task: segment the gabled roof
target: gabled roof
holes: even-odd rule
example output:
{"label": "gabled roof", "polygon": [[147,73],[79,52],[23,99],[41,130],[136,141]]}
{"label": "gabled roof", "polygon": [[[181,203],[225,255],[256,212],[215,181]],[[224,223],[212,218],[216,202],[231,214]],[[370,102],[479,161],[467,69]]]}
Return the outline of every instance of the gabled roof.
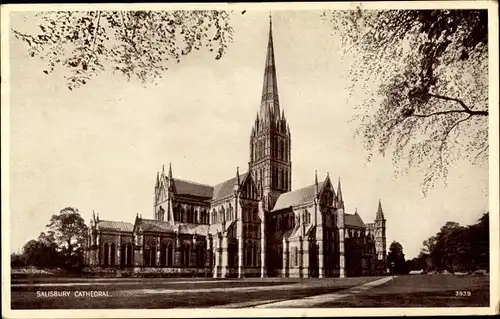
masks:
{"label": "gabled roof", "polygon": [[181,195],[188,195],[205,198],[211,198],[213,193],[213,187],[208,185],[200,184],[195,182],[183,180],[182,179],[174,178],[176,194]]}
{"label": "gabled roof", "polygon": [[[234,190],[234,185],[236,180],[236,176],[232,178],[221,183],[217,184],[213,187],[213,195],[212,200],[215,200],[223,198],[229,195],[231,195]],[[244,173],[239,175],[241,182],[245,179],[247,173]]]}
{"label": "gabled roof", "polygon": [[345,216],[345,224],[346,226],[350,226],[364,228],[365,226],[365,225],[361,218],[358,214],[350,214],[346,213]]}
{"label": "gabled roof", "polygon": [[[307,203],[314,201],[315,195],[315,184],[299,189],[289,192],[281,194],[278,199],[272,211],[275,211],[295,206]],[[321,182],[317,184],[320,191],[323,186],[324,182]]]}
{"label": "gabled roof", "polygon": [[174,228],[170,223],[166,222],[149,219],[140,219],[140,223],[143,231],[156,232],[173,232]]}
{"label": "gabled roof", "polygon": [[132,223],[124,222],[120,221],[100,220],[97,225],[100,229],[104,229],[117,231],[128,232],[132,232],[134,227]]}

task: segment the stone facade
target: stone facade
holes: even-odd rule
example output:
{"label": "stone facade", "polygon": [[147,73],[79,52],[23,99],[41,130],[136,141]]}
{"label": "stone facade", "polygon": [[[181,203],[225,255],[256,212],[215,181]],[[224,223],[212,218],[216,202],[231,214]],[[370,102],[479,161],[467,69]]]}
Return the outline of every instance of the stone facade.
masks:
{"label": "stone facade", "polygon": [[345,211],[340,179],[336,191],[328,175],[320,183],[316,173],[314,183],[309,186],[292,191],[291,134],[284,112],[280,109],[271,25],[266,58],[261,105],[251,132],[248,172],[241,174],[237,167],[235,177],[213,186],[175,178],[171,167],[156,174],[152,220],[137,215],[134,223],[104,220],[94,214],[90,223],[85,256],[86,270],[100,274],[113,273],[125,275],[201,276],[210,276],[216,278],[270,276],[295,277],[339,277],[382,274],[386,271],[386,255],[385,220],[380,201],[374,224],[364,224],[357,212],[350,214]]}

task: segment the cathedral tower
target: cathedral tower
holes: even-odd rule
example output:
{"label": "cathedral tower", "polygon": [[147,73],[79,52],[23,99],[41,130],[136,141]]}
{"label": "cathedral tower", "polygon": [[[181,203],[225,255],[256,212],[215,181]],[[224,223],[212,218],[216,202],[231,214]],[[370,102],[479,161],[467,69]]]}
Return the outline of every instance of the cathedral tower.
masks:
{"label": "cathedral tower", "polygon": [[386,220],[382,208],[380,199],[379,198],[378,209],[376,214],[375,225],[375,246],[378,260],[382,260],[385,264],[387,255],[386,246]]}
{"label": "cathedral tower", "polygon": [[283,110],[280,111],[274,52],[272,32],[272,22],[270,18],[269,37],[265,64],[263,85],[260,109],[256,117],[254,125],[252,129],[250,141],[250,157],[249,166],[258,185],[262,182],[263,192],[265,200],[265,210],[271,210],[280,194],[287,192],[291,190],[291,137],[289,128]]}

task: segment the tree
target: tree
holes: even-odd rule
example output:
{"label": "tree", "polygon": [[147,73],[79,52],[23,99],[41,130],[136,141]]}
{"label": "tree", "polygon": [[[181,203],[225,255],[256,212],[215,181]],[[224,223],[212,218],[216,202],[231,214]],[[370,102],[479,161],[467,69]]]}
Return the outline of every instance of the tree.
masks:
{"label": "tree", "polygon": [[453,272],[460,271],[472,271],[478,269],[489,269],[489,213],[484,213],[477,223],[469,226],[462,226],[455,222],[450,221],[445,224],[436,235],[423,242],[423,247],[421,253],[418,258],[424,259],[427,265],[427,270],[436,270],[441,271],[445,270]]}
{"label": "tree", "polygon": [[63,265],[63,260],[61,254],[56,245],[55,242],[50,242],[44,239],[47,238],[43,232],[38,239],[34,239],[27,242],[23,247],[22,257],[25,261],[25,265],[44,267],[57,267]]}
{"label": "tree", "polygon": [[185,11],[175,10],[171,11],[67,11],[45,12],[36,14],[36,18],[40,21],[38,34],[18,30],[12,30],[15,37],[27,43],[31,57],[38,56],[47,61],[47,68],[42,71],[49,75],[58,66],[62,66],[70,72],[64,76],[70,90],[87,83],[90,78],[108,69],[126,76],[129,80],[136,77],[144,83],[158,79],[168,67],[170,62],[181,62],[181,57],[203,48],[215,53],[215,58],[220,59],[226,52],[227,44],[232,41],[232,28],[229,23],[230,17],[229,12],[212,10]]}
{"label": "tree", "polygon": [[332,23],[336,35],[340,37],[345,56],[352,57],[349,88],[350,96],[364,96],[361,103],[355,106],[357,110],[356,119],[361,121],[357,133],[363,136],[369,159],[376,153],[384,155],[391,149],[394,164],[399,164],[402,159],[409,160],[402,169],[397,165],[396,173],[406,172],[411,166],[425,172],[421,187],[425,196],[436,180],[441,179],[446,183],[448,168],[455,161],[465,159],[477,164],[488,158],[488,61],[487,10],[363,10],[359,6],[357,10],[339,11],[328,11],[323,14],[324,19]]}
{"label": "tree", "polygon": [[48,238],[53,238],[55,242],[65,257],[68,264],[68,266],[76,266],[81,264],[81,253],[85,243],[85,237],[87,233],[87,227],[84,220],[79,213],[77,209],[69,207],[62,209],[59,214],[53,214],[47,226],[49,229],[49,234]]}
{"label": "tree", "polygon": [[13,253],[11,253],[11,266],[12,268],[25,266],[26,265],[26,261],[23,254]]}
{"label": "tree", "polygon": [[387,258],[388,263],[393,274],[403,274],[407,273],[406,263],[405,260],[405,256],[403,252],[403,248],[401,244],[397,241],[393,241],[390,246],[389,248],[389,252]]}

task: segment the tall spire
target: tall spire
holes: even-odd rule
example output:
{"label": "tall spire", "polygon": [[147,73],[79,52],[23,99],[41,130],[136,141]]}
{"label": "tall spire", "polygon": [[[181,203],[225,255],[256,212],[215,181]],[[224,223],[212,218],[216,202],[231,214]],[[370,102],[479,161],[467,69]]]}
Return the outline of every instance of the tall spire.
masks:
{"label": "tall spire", "polygon": [[279,114],[279,102],[277,81],[275,63],[273,42],[272,31],[272,23],[271,16],[270,14],[269,27],[269,35],[267,51],[264,74],[260,114],[269,117],[267,105],[271,109],[274,114]]}
{"label": "tall spire", "polygon": [[339,207],[340,208],[344,208],[344,203],[341,188],[340,176],[338,180],[337,196],[337,200]]}
{"label": "tall spire", "polygon": [[241,183],[240,179],[239,168],[238,166],[237,166],[235,182],[234,183],[234,190],[237,191],[238,191]]}
{"label": "tall spire", "polygon": [[319,197],[319,186],[318,179],[317,170],[315,170],[315,196],[318,197]]}
{"label": "tall spire", "polygon": [[385,220],[384,214],[382,208],[381,204],[381,200],[379,198],[378,209],[376,215],[376,220]]}

